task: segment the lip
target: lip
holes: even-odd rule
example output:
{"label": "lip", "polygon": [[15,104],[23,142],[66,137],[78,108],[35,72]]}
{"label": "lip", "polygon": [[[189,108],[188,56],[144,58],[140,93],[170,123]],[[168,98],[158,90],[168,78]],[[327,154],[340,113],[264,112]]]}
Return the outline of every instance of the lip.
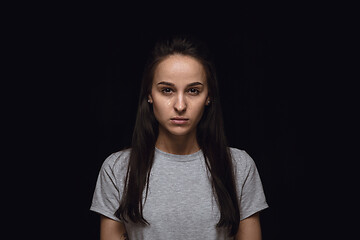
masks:
{"label": "lip", "polygon": [[178,117],[173,117],[175,118],[171,118],[170,121],[175,124],[180,125],[186,124],[189,120],[188,118]]}

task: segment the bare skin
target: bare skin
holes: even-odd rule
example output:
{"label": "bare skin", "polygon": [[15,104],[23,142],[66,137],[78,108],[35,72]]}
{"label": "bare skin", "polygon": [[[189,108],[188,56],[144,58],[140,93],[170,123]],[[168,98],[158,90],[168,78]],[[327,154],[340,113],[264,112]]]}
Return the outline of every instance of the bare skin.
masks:
{"label": "bare skin", "polygon": [[260,222],[259,213],[257,213],[241,221],[240,222],[238,231],[235,238],[237,240],[260,240],[262,239]]}
{"label": "bare skin", "polygon": [[102,215],[101,214],[100,221],[100,240],[127,240],[129,239],[127,234],[126,229],[124,224],[113,220]]}
{"label": "bare skin", "polygon": [[205,106],[209,104],[208,89],[205,72],[201,63],[190,56],[176,55],[172,55],[160,62],[155,71],[151,93],[148,98],[153,107],[154,114],[159,124],[159,135],[156,143],[156,147],[166,152],[181,155],[194,153],[200,149],[196,139],[196,129],[204,111]]}

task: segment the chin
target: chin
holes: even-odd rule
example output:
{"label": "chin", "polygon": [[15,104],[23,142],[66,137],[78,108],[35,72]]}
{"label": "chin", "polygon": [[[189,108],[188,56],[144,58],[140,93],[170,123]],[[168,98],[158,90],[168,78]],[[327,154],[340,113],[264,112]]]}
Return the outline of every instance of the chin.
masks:
{"label": "chin", "polygon": [[190,135],[188,134],[192,132],[192,131],[193,130],[187,127],[170,127],[172,128],[165,129],[171,134],[177,136],[181,136]]}
{"label": "chin", "polygon": [[184,136],[189,134],[191,132],[189,131],[169,131],[170,134],[177,136]]}

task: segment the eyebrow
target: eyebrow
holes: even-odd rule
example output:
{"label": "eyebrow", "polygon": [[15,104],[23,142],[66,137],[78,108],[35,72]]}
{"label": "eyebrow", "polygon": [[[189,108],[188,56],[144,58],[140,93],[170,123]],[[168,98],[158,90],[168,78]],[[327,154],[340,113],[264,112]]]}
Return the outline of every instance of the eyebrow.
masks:
{"label": "eyebrow", "polygon": [[[156,84],[158,85],[162,85],[160,84],[164,85],[173,86],[174,88],[175,84],[168,82],[162,81]],[[189,84],[188,83],[187,87],[199,85],[203,85],[202,83],[198,82],[194,82]]]}

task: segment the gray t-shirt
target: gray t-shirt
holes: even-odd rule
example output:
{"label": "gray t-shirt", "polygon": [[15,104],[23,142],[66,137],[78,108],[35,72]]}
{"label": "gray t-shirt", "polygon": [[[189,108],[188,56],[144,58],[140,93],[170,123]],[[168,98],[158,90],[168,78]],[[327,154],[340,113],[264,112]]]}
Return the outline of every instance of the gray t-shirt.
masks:
{"label": "gray t-shirt", "polygon": [[[149,181],[149,190],[147,198],[143,206],[143,217],[151,224],[146,226],[138,224],[124,222],[129,238],[133,240],[152,239],[156,240],[169,239],[227,239],[227,232],[222,228],[216,228],[220,215],[219,209],[213,194],[210,177],[201,151],[188,155],[176,155],[163,152],[156,148]],[[121,199],[130,151],[130,149],[111,154],[104,162],[100,171],[90,209],[116,221],[122,221],[113,215],[118,208]],[[235,148],[230,148],[233,160],[240,211],[240,221],[268,207],[259,175],[254,162],[246,152]]]}

